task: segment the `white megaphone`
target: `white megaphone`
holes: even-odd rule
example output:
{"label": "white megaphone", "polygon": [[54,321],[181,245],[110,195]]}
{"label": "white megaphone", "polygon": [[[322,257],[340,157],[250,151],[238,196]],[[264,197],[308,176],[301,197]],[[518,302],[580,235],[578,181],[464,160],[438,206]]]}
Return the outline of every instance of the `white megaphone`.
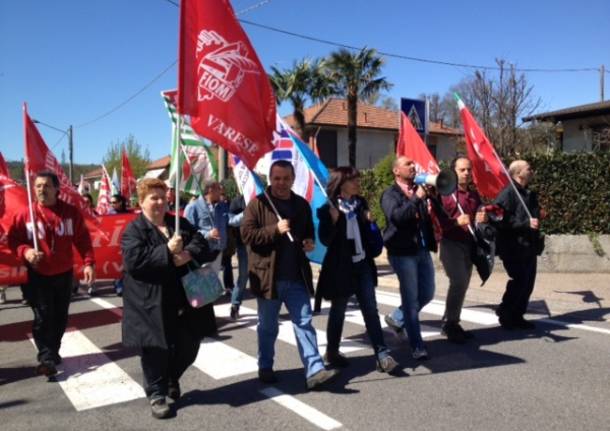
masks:
{"label": "white megaphone", "polygon": [[418,185],[427,185],[435,187],[441,195],[450,195],[456,190],[457,184],[457,175],[451,170],[442,170],[437,174],[425,173],[421,173],[415,176],[414,183]]}

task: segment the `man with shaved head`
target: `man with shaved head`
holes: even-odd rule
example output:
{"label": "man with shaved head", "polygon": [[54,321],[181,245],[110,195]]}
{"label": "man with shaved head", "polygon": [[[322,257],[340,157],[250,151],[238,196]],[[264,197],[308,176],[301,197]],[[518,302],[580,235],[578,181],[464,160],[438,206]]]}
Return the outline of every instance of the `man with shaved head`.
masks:
{"label": "man with shaved head", "polygon": [[437,251],[437,246],[427,205],[428,190],[414,183],[416,172],[414,161],[402,155],[393,163],[394,184],[384,191],[381,200],[381,204],[386,220],[386,227],[383,234],[384,244],[387,250],[388,259],[398,278],[401,297],[401,306],[385,317],[386,323],[399,333],[406,329],[413,357],[417,359],[427,359],[428,354],[422,338],[419,317],[420,310],[433,298],[435,289],[434,272],[430,251]]}
{"label": "man with shaved head", "polygon": [[494,202],[504,209],[504,217],[499,226],[496,244],[498,254],[502,260],[509,278],[501,303],[496,312],[502,327],[509,330],[518,329],[534,329],[535,325],[531,322],[524,319],[530,297],[534,287],[537,267],[537,256],[542,252],[544,244],[543,238],[540,232],[540,209],[536,193],[530,190],[528,186],[533,176],[533,172],[528,162],[523,160],[516,160],[509,165],[509,172],[514,185],[509,184],[500,193]]}

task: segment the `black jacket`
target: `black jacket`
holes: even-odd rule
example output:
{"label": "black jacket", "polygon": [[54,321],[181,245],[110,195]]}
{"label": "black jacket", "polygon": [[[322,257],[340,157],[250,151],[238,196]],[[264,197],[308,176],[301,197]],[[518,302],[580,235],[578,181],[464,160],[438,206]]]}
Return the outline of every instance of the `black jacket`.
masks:
{"label": "black jacket", "polygon": [[[318,235],[320,240],[327,248],[321,269],[317,289],[325,299],[329,300],[339,297],[350,297],[354,292],[354,284],[355,280],[351,277],[353,265],[352,257],[353,249],[351,242],[346,235],[346,215],[341,211],[336,224],[333,224],[330,212],[330,207],[327,203],[317,210],[319,220]],[[358,197],[360,204],[357,210],[357,216],[362,244],[366,254],[365,263],[371,267],[374,285],[377,286],[377,270],[370,245],[366,239],[370,223],[365,216],[369,206],[364,198]]]}
{"label": "black jacket", "polygon": [[[140,214],[136,219],[127,226],[121,240],[121,248],[125,273],[124,277],[122,333],[123,345],[133,347],[168,347],[168,337],[172,339],[172,333],[175,329],[179,311],[183,312],[194,337],[202,337],[213,332],[215,328],[210,328],[214,319],[212,305],[194,309],[188,304],[180,278],[188,272],[188,265],[175,268],[167,244],[167,240],[144,215]],[[200,264],[214,259],[218,253],[209,249],[207,242],[186,219],[180,218],[180,228],[185,250],[189,251],[195,260]],[[175,221],[173,215],[166,215],[165,220],[171,236],[174,232]]]}
{"label": "black jacket", "polygon": [[[518,198],[512,186],[509,184],[500,192],[495,201],[495,203],[502,207],[504,211],[503,220],[496,224],[497,229],[496,248],[496,253],[503,259],[513,259],[528,258],[541,254],[544,247],[544,240],[539,230],[530,229],[530,219]],[[535,192],[523,187],[514,181],[513,183],[524,201],[533,218],[540,218],[540,209],[537,196]]]}
{"label": "black jacket", "polygon": [[398,185],[395,183],[383,192],[381,199],[381,205],[385,216],[386,226],[383,232],[384,244],[389,255],[403,256],[408,255],[416,255],[421,246],[420,231],[422,231],[426,246],[429,251],[437,252],[437,244],[434,237],[433,228],[427,208],[426,201],[415,196],[409,199]]}

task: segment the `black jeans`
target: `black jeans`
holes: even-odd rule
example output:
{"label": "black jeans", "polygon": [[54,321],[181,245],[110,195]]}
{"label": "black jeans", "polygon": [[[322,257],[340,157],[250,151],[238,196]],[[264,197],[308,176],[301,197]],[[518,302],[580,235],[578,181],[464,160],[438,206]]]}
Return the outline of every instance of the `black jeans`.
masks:
{"label": "black jeans", "polygon": [[168,345],[167,349],[156,347],[143,347],[141,351],[141,364],[143,372],[145,392],[148,398],[152,400],[158,398],[166,396],[168,389],[168,383],[173,382],[177,383],[184,372],[195,360],[197,356],[201,342],[200,338],[192,335],[187,325],[186,319],[182,318],[178,318],[178,327],[171,334],[166,334]]}
{"label": "black jeans", "polygon": [[42,275],[30,269],[28,273],[27,296],[34,314],[32,333],[38,352],[37,358],[41,362],[54,361],[58,356],[62,338],[66,328],[70,303],[73,271],[69,271],[61,274],[49,276]]}
{"label": "black jeans", "polygon": [[221,261],[223,268],[223,284],[226,289],[232,289],[235,287],[233,274],[232,263],[232,256],[223,256]]}
{"label": "black jeans", "polygon": [[509,278],[499,311],[500,315],[509,319],[520,319],[526,313],[529,300],[534,288],[537,269],[537,256],[516,259],[503,259],[503,263]]}

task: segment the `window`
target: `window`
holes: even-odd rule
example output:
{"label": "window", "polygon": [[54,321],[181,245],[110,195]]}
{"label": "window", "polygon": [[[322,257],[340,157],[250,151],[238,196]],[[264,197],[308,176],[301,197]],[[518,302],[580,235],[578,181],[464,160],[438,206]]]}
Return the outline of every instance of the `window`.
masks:
{"label": "window", "polygon": [[592,149],[595,151],[610,151],[610,126],[604,125],[592,127]]}

